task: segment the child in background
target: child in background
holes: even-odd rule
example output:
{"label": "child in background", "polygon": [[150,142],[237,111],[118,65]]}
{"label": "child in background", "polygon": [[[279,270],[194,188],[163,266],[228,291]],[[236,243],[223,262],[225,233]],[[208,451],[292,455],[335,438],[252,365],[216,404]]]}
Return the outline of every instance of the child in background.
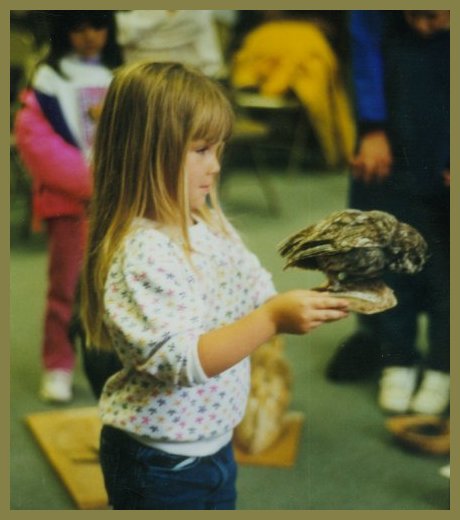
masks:
{"label": "child in background", "polygon": [[86,207],[92,193],[92,183],[89,163],[95,125],[106,90],[112,78],[111,69],[120,64],[120,53],[116,44],[114,19],[111,11],[48,11],[50,22],[50,47],[47,56],[35,69],[29,86],[20,95],[22,106],[17,115],[15,123],[16,144],[22,161],[33,179],[33,225],[35,230],[40,229],[40,222],[45,221],[49,248],[48,287],[42,352],[43,374],[39,395],[46,401],[66,402],[72,399],[72,376],[75,364],[75,355],[68,337],[68,327],[71,316],[77,281],[79,277],[86,234]]}
{"label": "child in background", "polygon": [[133,10],[117,12],[116,17],[118,42],[122,49],[124,62],[128,64],[141,61],[181,62],[195,67],[211,77],[221,77],[225,73],[223,55],[212,10]]}
{"label": "child in background", "polygon": [[82,317],[89,345],[116,351],[124,367],[107,380],[100,401],[102,423],[100,458],[110,503],[114,509],[234,509],[236,470],[231,441],[233,430],[243,417],[249,388],[249,354],[279,332],[304,334],[324,323],[347,317],[347,302],[324,293],[299,289],[276,295],[269,273],[262,268],[256,256],[249,252],[218,206],[217,185],[222,150],[231,133],[233,118],[232,107],[218,85],[204,74],[177,63],[137,63],[119,70],[109,89],[97,133],[94,161],[95,190],[90,221],[89,243],[82,278]]}

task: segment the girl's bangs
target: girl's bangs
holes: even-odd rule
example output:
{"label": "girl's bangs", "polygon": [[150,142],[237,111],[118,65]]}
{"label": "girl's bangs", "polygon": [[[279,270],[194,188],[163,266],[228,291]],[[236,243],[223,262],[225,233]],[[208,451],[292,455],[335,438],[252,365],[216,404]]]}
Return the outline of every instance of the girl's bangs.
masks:
{"label": "girl's bangs", "polygon": [[203,106],[198,107],[195,111],[194,131],[192,133],[192,140],[203,140],[209,143],[215,143],[221,141],[226,142],[232,134],[234,117],[230,103],[218,98],[214,98],[211,103],[209,97],[203,104]]}

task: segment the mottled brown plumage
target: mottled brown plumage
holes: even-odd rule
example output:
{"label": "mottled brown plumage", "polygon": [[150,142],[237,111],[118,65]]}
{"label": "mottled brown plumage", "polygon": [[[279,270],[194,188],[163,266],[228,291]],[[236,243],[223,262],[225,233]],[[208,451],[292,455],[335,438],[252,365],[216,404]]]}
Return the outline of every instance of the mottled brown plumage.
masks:
{"label": "mottled brown plumage", "polygon": [[[362,298],[369,301],[382,296],[389,297],[389,289],[380,279],[385,272],[413,274],[421,270],[427,258],[427,245],[420,233],[408,224],[400,222],[391,214],[377,210],[365,211],[349,209],[335,212],[319,222],[304,229],[285,240],[279,247],[279,252],[286,260],[285,268],[294,267],[323,271],[329,280],[325,289],[338,294],[348,294],[355,298]],[[396,303],[391,291],[390,300],[383,305],[387,309]],[[377,304],[368,311],[377,312],[384,309]],[[366,312],[362,308],[357,311]]]}

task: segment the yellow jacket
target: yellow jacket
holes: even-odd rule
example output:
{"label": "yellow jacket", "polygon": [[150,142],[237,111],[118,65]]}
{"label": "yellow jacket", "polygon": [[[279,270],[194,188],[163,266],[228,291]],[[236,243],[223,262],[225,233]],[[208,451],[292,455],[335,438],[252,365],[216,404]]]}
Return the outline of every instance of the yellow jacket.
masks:
{"label": "yellow jacket", "polygon": [[354,150],[356,134],[349,98],[343,84],[335,54],[321,30],[314,23],[303,21],[275,21],[265,23],[247,35],[240,50],[235,54],[232,66],[232,83],[236,88],[257,87],[263,95],[282,95],[290,89],[294,92],[306,110],[323,152],[326,163],[330,166],[337,166],[351,159]]}

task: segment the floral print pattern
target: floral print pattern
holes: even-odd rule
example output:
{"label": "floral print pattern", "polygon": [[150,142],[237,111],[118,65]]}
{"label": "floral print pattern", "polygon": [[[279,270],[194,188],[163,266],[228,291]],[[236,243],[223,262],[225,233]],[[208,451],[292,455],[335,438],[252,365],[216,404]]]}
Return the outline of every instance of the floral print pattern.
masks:
{"label": "floral print pattern", "polygon": [[248,251],[233,229],[230,237],[216,231],[201,221],[189,229],[193,252],[188,258],[179,242],[148,220],[138,218],[113,261],[107,278],[105,294],[105,317],[115,349],[123,364],[123,369],[108,380],[100,401],[103,422],[156,442],[192,442],[212,439],[230,432],[243,418],[249,390],[249,358],[214,377],[208,378],[202,369],[198,358],[197,347],[200,335],[239,319],[275,294],[270,274],[262,268],[256,256]]}

